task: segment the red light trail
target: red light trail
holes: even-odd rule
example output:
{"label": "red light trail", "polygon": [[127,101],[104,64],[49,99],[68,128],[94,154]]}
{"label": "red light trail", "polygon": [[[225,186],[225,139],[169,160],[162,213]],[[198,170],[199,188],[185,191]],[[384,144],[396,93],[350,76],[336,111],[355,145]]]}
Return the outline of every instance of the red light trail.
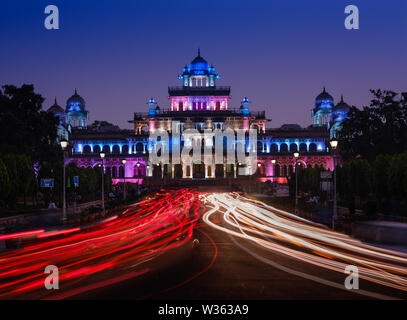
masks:
{"label": "red light trail", "polygon": [[[186,189],[181,190],[162,191],[154,198],[140,202],[130,207],[118,216],[109,217],[97,225],[84,229],[76,228],[47,232],[41,230],[18,233],[2,236],[7,239],[29,236],[37,236],[35,240],[25,247],[0,255],[0,299],[61,299],[144,274],[150,270],[144,264],[160,255],[189,241],[192,236],[194,227],[204,209],[200,203],[198,191]],[[59,275],[59,290],[47,290],[44,286],[44,281],[48,274],[44,274],[44,270],[47,265],[53,265],[58,267]]]}

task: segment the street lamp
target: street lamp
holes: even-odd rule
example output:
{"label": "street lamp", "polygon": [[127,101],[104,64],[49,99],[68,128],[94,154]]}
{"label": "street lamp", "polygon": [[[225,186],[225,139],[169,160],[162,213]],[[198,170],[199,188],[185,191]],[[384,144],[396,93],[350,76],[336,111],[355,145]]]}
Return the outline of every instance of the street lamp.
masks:
{"label": "street lamp", "polygon": [[299,152],[294,152],[295,164],[295,175],[296,183],[295,200],[295,214],[299,213],[298,212],[298,175],[297,164],[297,160],[299,156]]}
{"label": "street lamp", "polygon": [[337,206],[336,187],[336,151],[338,144],[338,140],[334,138],[330,141],[330,143],[333,155],[333,161],[334,181],[334,193],[333,208],[332,227],[334,230],[334,224],[338,217],[337,210]]}
{"label": "street lamp", "polygon": [[63,215],[62,220],[64,223],[67,219],[66,212],[66,181],[65,162],[65,156],[66,150],[68,146],[68,141],[64,139],[63,138],[60,142],[61,147],[63,152]]}
{"label": "street lamp", "polygon": [[126,180],[125,165],[127,161],[125,160],[127,159],[122,159],[123,168],[124,176],[124,181],[123,196],[124,200],[126,200]]}
{"label": "street lamp", "polygon": [[102,153],[101,151],[100,156],[102,160],[101,172],[102,176],[102,216],[105,217],[105,212],[104,195],[104,159],[106,155],[103,151]]}

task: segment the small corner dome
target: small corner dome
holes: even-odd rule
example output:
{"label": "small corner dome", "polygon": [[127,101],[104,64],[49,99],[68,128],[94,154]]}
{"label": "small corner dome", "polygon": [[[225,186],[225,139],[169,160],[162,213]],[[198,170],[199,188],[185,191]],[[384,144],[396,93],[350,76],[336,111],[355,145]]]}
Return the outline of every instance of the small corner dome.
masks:
{"label": "small corner dome", "polygon": [[317,101],[320,100],[329,100],[333,101],[333,97],[326,91],[325,87],[323,87],[323,91],[317,96],[315,100]]}
{"label": "small corner dome", "polygon": [[84,111],[85,109],[85,100],[78,94],[76,89],[75,88],[75,92],[67,101],[67,103],[66,112],[75,111]]}
{"label": "small corner dome", "polygon": [[350,108],[348,104],[343,100],[343,96],[341,96],[341,99],[339,103],[337,104],[336,105],[333,110],[335,112],[339,111],[348,112]]}
{"label": "small corner dome", "polygon": [[54,103],[49,109],[48,107],[47,112],[51,112],[51,113],[63,115],[65,112],[65,111],[62,107],[57,104],[56,97]]}

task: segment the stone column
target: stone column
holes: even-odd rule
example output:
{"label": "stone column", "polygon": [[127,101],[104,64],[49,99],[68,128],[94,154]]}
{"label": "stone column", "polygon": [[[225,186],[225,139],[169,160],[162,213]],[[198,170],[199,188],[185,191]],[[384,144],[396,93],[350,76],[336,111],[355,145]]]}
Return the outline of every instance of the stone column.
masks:
{"label": "stone column", "polygon": [[171,164],[171,171],[172,179],[176,178],[175,177],[175,165],[173,164]]}
{"label": "stone column", "polygon": [[147,165],[147,175],[148,177],[152,177],[153,167],[152,168],[153,164],[150,162],[148,162]]}

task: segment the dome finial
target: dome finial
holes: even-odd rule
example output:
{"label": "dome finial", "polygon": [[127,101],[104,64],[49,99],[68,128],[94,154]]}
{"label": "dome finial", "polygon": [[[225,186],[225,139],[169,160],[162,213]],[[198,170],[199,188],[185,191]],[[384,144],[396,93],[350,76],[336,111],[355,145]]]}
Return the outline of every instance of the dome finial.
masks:
{"label": "dome finial", "polygon": [[343,93],[341,96],[341,102],[345,101],[343,99]]}
{"label": "dome finial", "polygon": [[323,86],[323,87],[323,91],[325,94],[326,90],[325,86]]}
{"label": "dome finial", "polygon": [[77,88],[75,88],[75,95],[77,95]]}
{"label": "dome finial", "polygon": [[57,105],[57,99],[55,95],[54,104]]}
{"label": "dome finial", "polygon": [[198,57],[200,57],[200,47],[198,47]]}

